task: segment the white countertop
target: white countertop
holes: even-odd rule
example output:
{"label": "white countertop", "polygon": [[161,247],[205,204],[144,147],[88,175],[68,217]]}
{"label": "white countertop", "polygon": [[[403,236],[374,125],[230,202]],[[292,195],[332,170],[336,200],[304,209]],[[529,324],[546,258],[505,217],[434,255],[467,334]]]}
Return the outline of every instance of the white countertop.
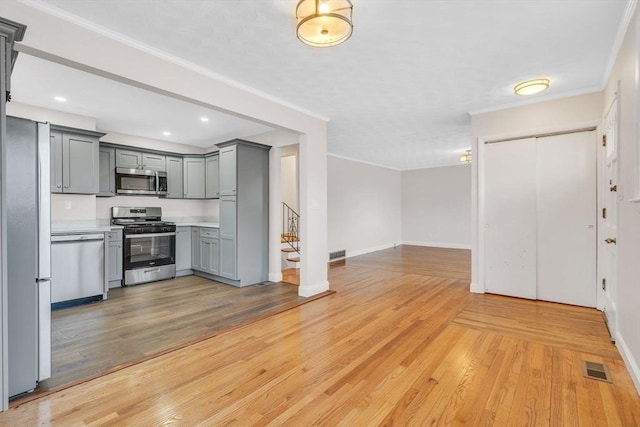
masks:
{"label": "white countertop", "polygon": [[219,228],[219,223],[215,222],[182,222],[180,223],[176,223],[177,228],[178,227],[187,226],[192,226],[206,228]]}
{"label": "white countertop", "polygon": [[100,233],[108,232],[117,229],[122,229],[123,226],[111,225],[102,221],[79,220],[77,221],[64,221],[52,222],[51,227],[51,235],[70,234],[77,234]]}

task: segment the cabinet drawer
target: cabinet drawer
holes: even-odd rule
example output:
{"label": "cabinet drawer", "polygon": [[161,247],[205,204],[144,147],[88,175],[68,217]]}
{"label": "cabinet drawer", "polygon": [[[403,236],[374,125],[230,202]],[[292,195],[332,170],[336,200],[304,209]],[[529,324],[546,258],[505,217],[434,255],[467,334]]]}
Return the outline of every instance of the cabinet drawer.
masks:
{"label": "cabinet drawer", "polygon": [[219,238],[219,229],[213,228],[201,228],[200,231],[200,236],[202,237],[215,238]]}
{"label": "cabinet drawer", "polygon": [[122,230],[116,230],[108,232],[108,235],[109,243],[116,242],[121,242],[122,240]]}

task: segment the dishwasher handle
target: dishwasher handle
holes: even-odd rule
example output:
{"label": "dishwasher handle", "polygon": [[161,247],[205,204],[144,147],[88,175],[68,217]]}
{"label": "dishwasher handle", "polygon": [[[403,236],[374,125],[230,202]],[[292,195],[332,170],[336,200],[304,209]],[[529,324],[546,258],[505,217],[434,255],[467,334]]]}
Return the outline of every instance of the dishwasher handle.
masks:
{"label": "dishwasher handle", "polygon": [[51,236],[51,243],[60,242],[93,241],[104,240],[104,234],[74,234],[72,235],[57,235]]}

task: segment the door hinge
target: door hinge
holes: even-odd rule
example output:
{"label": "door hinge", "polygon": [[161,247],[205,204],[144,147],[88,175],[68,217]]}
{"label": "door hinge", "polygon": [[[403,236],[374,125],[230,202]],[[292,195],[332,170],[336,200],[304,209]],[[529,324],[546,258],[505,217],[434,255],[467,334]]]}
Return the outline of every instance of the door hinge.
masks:
{"label": "door hinge", "polygon": [[602,211],[602,218],[605,219],[606,219],[606,208],[603,208]]}
{"label": "door hinge", "polygon": [[606,290],[606,280],[604,277],[602,280],[602,289],[605,290]]}
{"label": "door hinge", "polygon": [[603,135],[602,138],[602,144],[605,148],[607,144],[607,140],[606,135]]}

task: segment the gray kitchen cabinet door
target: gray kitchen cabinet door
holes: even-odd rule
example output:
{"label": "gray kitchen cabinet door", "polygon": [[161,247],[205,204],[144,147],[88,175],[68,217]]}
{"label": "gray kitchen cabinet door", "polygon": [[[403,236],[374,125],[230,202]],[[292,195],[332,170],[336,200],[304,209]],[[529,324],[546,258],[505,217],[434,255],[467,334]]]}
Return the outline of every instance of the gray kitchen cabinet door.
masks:
{"label": "gray kitchen cabinet door", "polygon": [[220,177],[219,188],[221,196],[232,196],[236,195],[237,185],[237,155],[236,146],[230,146],[219,149],[219,159]]}
{"label": "gray kitchen cabinet door", "polygon": [[63,135],[62,153],[63,161],[63,192],[68,193],[95,194],[99,192],[99,145],[98,138],[80,134],[76,135],[64,132]]}
{"label": "gray kitchen cabinet door", "polygon": [[115,148],[100,147],[99,152],[99,191],[98,196],[116,196],[115,185]]}
{"label": "gray kitchen cabinet door", "polygon": [[200,243],[200,250],[201,268],[204,272],[217,275],[218,274],[219,254],[219,242],[217,239],[207,238],[201,238]]}
{"label": "gray kitchen cabinet door", "polygon": [[142,168],[142,153],[140,152],[128,150],[116,149],[116,167],[123,168],[135,169]]}
{"label": "gray kitchen cabinet door", "polygon": [[123,278],[123,251],[122,230],[113,230],[108,233],[108,279],[110,287],[116,287],[121,286],[121,282]]}
{"label": "gray kitchen cabinet door", "polygon": [[191,227],[191,268],[195,270],[201,270],[200,257],[200,229],[197,227]]}
{"label": "gray kitchen cabinet door", "polygon": [[176,227],[176,270],[178,271],[192,268],[192,256],[191,227],[181,226]]}
{"label": "gray kitchen cabinet door", "polygon": [[146,153],[142,152],[142,169],[148,170],[161,171],[163,172],[166,171],[166,159],[164,155]]}
{"label": "gray kitchen cabinet door", "polygon": [[205,196],[205,165],[204,158],[187,158],[189,157],[183,159],[184,174],[184,179],[183,183],[184,187],[184,198],[190,198],[203,199]]}
{"label": "gray kitchen cabinet door", "polygon": [[219,158],[218,154],[213,156],[207,157],[205,159],[206,173],[205,171],[206,178],[206,182],[205,187],[206,192],[205,197],[209,199],[219,198],[220,194],[219,181]]}
{"label": "gray kitchen cabinet door", "polygon": [[62,137],[62,132],[52,130],[50,133],[50,184],[52,193],[63,193],[63,178]]}
{"label": "gray kitchen cabinet door", "polygon": [[237,280],[237,250],[236,233],[237,215],[236,197],[223,197],[220,200],[220,252],[219,275],[230,279]]}
{"label": "gray kitchen cabinet door", "polygon": [[182,158],[166,156],[167,176],[167,198],[183,198],[184,191],[183,184],[183,160]]}

